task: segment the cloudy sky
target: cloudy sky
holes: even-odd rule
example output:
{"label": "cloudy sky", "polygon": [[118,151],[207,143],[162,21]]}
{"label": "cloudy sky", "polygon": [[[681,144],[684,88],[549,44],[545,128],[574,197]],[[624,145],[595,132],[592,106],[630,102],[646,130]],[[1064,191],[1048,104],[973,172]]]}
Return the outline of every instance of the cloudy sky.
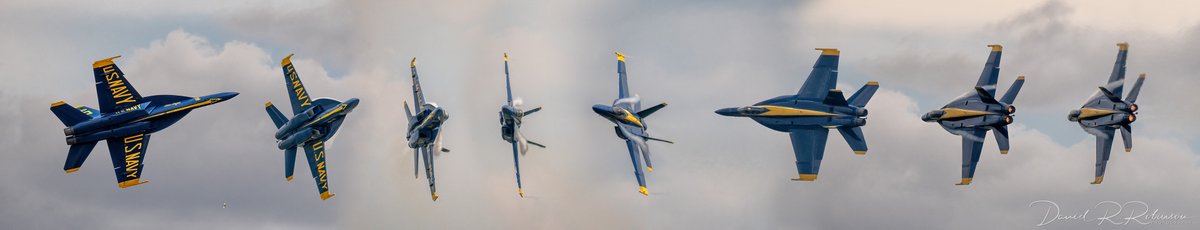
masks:
{"label": "cloudy sky", "polygon": [[[1002,229],[1025,228],[1080,229],[1195,229],[1200,223],[1200,122],[1194,119],[1200,108],[1191,88],[1200,84],[1200,19],[1190,1],[883,1],[528,1],[183,1],[0,1],[0,108],[0,174],[0,229],[378,229],[385,228],[450,229],[504,228],[509,229]],[[100,147],[79,172],[66,175],[60,170],[68,148],[63,142],[62,125],[46,108],[55,101],[96,107],[90,62],[121,54],[116,61],[141,93],[197,96],[226,91],[242,93],[231,101],[199,109],[169,129],[156,133],[148,152],[144,185],[119,190]],[[841,88],[850,92],[869,80],[883,86],[868,106],[872,113],[865,131],[871,150],[866,156],[854,156],[841,138],[830,138],[819,182],[789,182],[796,173],[788,135],[766,129],[748,119],[721,117],[711,111],[796,92],[819,53],[814,47],[841,48]],[[329,148],[329,183],[337,197],[321,202],[304,169],[291,183],[283,179],[281,154],[271,136],[275,129],[262,110],[262,103],[287,101],[278,60],[290,53],[311,95],[362,101]],[[993,42],[1005,45],[1000,82],[1002,91],[1020,74],[1028,79],[1016,103],[1020,110],[1012,129],[1012,153],[1001,156],[989,136],[973,185],[959,187],[960,139],[918,117],[971,88]],[[1064,118],[1106,80],[1119,42],[1130,42],[1129,75],[1147,73],[1133,153],[1113,152],[1104,184],[1091,186],[1095,139]],[[638,194],[625,147],[588,107],[609,102],[616,96],[615,50],[627,54],[631,88],[647,103],[670,102],[669,106],[648,119],[652,133],[677,144],[651,144],[656,171],[647,175],[651,196]],[[450,110],[444,144],[455,151],[438,157],[439,202],[430,202],[424,179],[412,179],[410,153],[405,150],[401,101],[411,99],[407,60],[418,56],[427,98]],[[510,53],[515,94],[546,110],[526,119],[525,135],[550,147],[533,150],[522,159],[526,198],[516,196],[510,151],[499,135],[496,112],[504,99],[502,52]],[[1144,202],[1147,207],[1127,204],[1115,221],[1148,210],[1189,216],[1184,222],[1117,225],[1100,221],[1060,220],[1040,227],[1048,207],[1037,200],[1055,201],[1065,216],[1085,212],[1093,219],[1116,209],[1101,202]]]}

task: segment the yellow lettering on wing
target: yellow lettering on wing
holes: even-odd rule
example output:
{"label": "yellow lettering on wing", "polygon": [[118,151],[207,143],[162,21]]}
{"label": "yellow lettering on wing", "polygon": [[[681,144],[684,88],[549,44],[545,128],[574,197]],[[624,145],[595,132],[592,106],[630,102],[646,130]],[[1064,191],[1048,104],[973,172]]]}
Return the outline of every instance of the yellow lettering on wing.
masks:
{"label": "yellow lettering on wing", "polygon": [[[144,138],[144,134],[138,134],[124,138],[125,148],[124,147],[125,155],[125,164],[126,162],[125,170],[127,173],[126,177],[131,178],[138,178],[138,168],[142,154],[143,145],[141,142]],[[128,145],[131,143],[136,143],[133,145]]]}
{"label": "yellow lettering on wing", "polygon": [[302,85],[298,75],[295,71],[294,66],[290,64],[286,65],[287,74],[288,78],[292,83],[293,90],[296,96],[295,100],[300,101],[300,106],[309,106],[310,102],[303,86]]}
{"label": "yellow lettering on wing", "polygon": [[120,74],[119,76],[114,70],[114,65],[109,65],[105,67],[104,67],[103,71],[106,75],[106,81],[111,81],[115,78],[120,78]]}
{"label": "yellow lettering on wing", "polygon": [[111,65],[104,68],[106,75],[106,79],[112,98],[119,100],[114,104],[134,103],[133,97],[126,85],[122,80],[120,80],[121,77],[117,72],[116,73]]}
{"label": "yellow lettering on wing", "polygon": [[318,141],[313,143],[311,147],[314,151],[319,151],[314,155],[314,160],[317,161],[316,167],[317,169],[317,179],[321,184],[322,189],[328,189],[327,182],[327,176],[324,157],[325,153],[322,149],[323,149],[323,141]]}

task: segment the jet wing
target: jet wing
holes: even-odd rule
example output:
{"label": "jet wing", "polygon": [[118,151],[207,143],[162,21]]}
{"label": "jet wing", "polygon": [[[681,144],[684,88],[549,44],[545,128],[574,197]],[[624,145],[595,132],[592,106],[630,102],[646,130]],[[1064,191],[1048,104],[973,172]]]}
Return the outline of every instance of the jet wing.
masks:
{"label": "jet wing", "polygon": [[828,129],[816,126],[811,126],[798,129],[794,129],[789,132],[796,160],[796,165],[799,172],[799,177],[792,180],[805,181],[812,181],[816,179],[824,152],[828,133]]}
{"label": "jet wing", "polygon": [[311,173],[316,183],[318,191],[322,200],[325,200],[335,195],[333,193],[329,192],[328,185],[326,162],[325,142],[321,140],[311,141],[304,144],[305,155],[309,164]]}
{"label": "jet wing", "polygon": [[823,101],[831,90],[835,88],[837,81],[838,64],[840,52],[836,49],[829,49],[817,48],[823,52],[817,60],[812,70],[797,95],[800,99],[804,99],[816,101]]}
{"label": "jet wing", "polygon": [[[640,154],[638,148],[634,142],[629,140],[625,140],[627,147],[634,169],[635,176],[639,186],[639,191],[644,195],[648,195],[644,174],[642,171],[640,159],[641,159]],[[629,137],[632,138],[637,138],[635,137]]]}
{"label": "jet wing", "polygon": [[425,102],[416,67],[416,58],[414,57],[410,63],[410,66],[413,83],[412,87],[413,89],[414,107],[417,112],[423,111],[423,107],[425,104]]}
{"label": "jet wing", "polygon": [[120,188],[125,188],[141,184],[146,182],[140,180],[144,163],[144,159],[148,145],[150,135],[146,134],[136,134],[119,138],[110,138],[106,140],[110,152],[110,156],[114,167],[114,171]]}
{"label": "jet wing", "polygon": [[302,83],[299,76],[290,59],[293,55],[290,54],[282,60],[281,65],[285,80],[285,84],[289,95],[289,99],[294,114],[298,114],[306,110],[313,105],[309,96],[306,91],[306,89]]}
{"label": "jet wing", "polygon": [[962,180],[958,185],[967,185],[971,183],[982,149],[984,138],[986,135],[987,129],[975,128],[973,129],[965,129],[960,132],[954,134],[962,136]]}
{"label": "jet wing", "polygon": [[112,60],[121,56],[116,56],[94,62],[93,69],[100,111],[107,114],[119,111],[122,109],[140,104],[142,97],[126,78],[123,73]]}

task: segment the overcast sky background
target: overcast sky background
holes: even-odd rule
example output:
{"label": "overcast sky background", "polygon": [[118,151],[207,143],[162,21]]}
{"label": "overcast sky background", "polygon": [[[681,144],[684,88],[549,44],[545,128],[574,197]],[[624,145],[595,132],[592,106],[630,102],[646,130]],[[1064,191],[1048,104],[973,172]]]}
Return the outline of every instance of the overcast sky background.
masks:
{"label": "overcast sky background", "polygon": [[[277,1],[0,1],[0,108],[0,174],[0,227],[7,229],[374,229],[386,228],[449,229],[507,228],[512,229],[996,229],[1035,228],[1046,213],[1031,201],[1052,200],[1068,215],[1093,208],[1089,218],[1099,217],[1099,201],[1142,201],[1162,213],[1188,214],[1190,223],[1117,226],[1105,223],[1104,228],[1195,229],[1200,223],[1200,136],[1194,87],[1200,84],[1200,17],[1194,13],[1200,4],[1188,1],[762,1],[753,3],[716,1]],[[61,169],[66,151],[61,124],[47,109],[55,101],[96,107],[90,62],[112,56],[143,95],[170,94],[197,96],[226,91],[242,93],[232,100],[194,111],[174,126],[153,135],[145,167],[147,184],[120,190],[109,168],[107,149],[98,146],[81,170],[66,176]],[[840,137],[831,134],[818,182],[791,182],[796,173],[789,137],[744,118],[720,117],[713,109],[745,105],[798,91],[818,54],[816,46],[842,49],[839,88],[851,92],[869,80],[882,86],[868,106],[871,118],[864,129],[871,151],[865,156],[855,156]],[[321,202],[301,158],[296,180],[284,181],[281,154],[272,138],[274,128],[261,107],[268,101],[287,106],[279,60],[294,51],[296,67],[312,96],[363,100],[329,147],[329,179],[334,198]],[[971,89],[994,42],[1005,45],[999,88],[1005,91],[1017,75],[1025,75],[1009,155],[999,155],[992,137],[988,137],[973,185],[959,187],[960,139],[918,116]],[[1114,150],[1104,185],[1092,185],[1094,139],[1065,118],[1108,78],[1119,42],[1131,43],[1127,77],[1147,72],[1132,154]],[[639,195],[624,144],[612,133],[611,124],[591,113],[590,105],[611,103],[617,92],[614,50],[626,53],[631,87],[648,104],[668,101],[671,105],[647,119],[652,133],[677,144],[651,144],[656,171],[647,175],[650,197]],[[424,177],[412,179],[412,154],[405,151],[402,100],[411,100],[407,60],[417,56],[426,98],[450,110],[444,145],[454,151],[437,158],[439,202],[430,202]],[[550,147],[533,150],[522,159],[526,198],[517,197],[508,144],[500,139],[496,112],[504,101],[502,52],[509,52],[515,95],[545,110],[525,119],[525,136]],[[1095,229],[1097,222],[1059,221],[1044,228]]]}

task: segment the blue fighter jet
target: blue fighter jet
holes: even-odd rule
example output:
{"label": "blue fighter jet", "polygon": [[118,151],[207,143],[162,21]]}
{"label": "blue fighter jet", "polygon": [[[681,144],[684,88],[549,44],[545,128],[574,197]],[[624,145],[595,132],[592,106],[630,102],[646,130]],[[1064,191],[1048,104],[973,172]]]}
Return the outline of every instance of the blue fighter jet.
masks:
{"label": "blue fighter jet", "polygon": [[506,88],[507,92],[507,104],[503,105],[499,113],[501,125],[501,132],[503,140],[512,144],[514,162],[518,192],[519,196],[523,197],[523,192],[520,174],[520,166],[518,152],[522,157],[528,150],[528,145],[533,145],[542,148],[546,148],[542,144],[526,139],[520,131],[523,117],[541,110],[541,106],[528,110],[523,110],[522,105],[522,100],[518,98],[514,100],[512,94],[512,90],[509,77],[508,58],[506,52],[504,55]]}
{"label": "blue fighter jet", "polygon": [[627,81],[625,59],[622,53],[616,52],[617,57],[619,84],[618,98],[610,105],[596,104],[592,108],[595,113],[615,124],[615,132],[618,137],[625,140],[634,168],[634,172],[639,186],[639,192],[648,197],[648,192],[644,176],[641,170],[642,164],[639,160],[639,154],[645,161],[645,167],[648,172],[652,172],[653,167],[650,160],[650,153],[647,140],[651,140],[669,143],[674,142],[652,137],[647,133],[647,125],[644,118],[665,107],[667,103],[662,103],[646,109],[642,111],[640,97],[636,95],[630,95]]}
{"label": "blue fighter jet", "polygon": [[926,122],[936,122],[943,128],[951,133],[962,137],[962,161],[961,182],[956,185],[969,185],[972,181],[973,177],[982,149],[984,138],[988,130],[993,131],[1001,154],[1007,154],[1009,150],[1009,135],[1006,127],[1013,122],[1013,116],[1016,111],[1016,107],[1012,105],[1025,80],[1023,76],[1019,76],[1003,97],[998,100],[994,97],[999,74],[1002,46],[994,44],[989,45],[991,52],[973,92],[968,92],[952,101],[938,110],[934,110],[923,115],[922,120]]}
{"label": "blue fighter jet", "polygon": [[1144,80],[1145,74],[1140,75],[1128,95],[1124,100],[1120,97],[1123,89],[1128,47],[1128,43],[1118,43],[1119,50],[1113,70],[1108,80],[1107,85],[1099,87],[1099,91],[1091,96],[1080,109],[1071,111],[1068,117],[1068,121],[1077,122],[1088,133],[1096,136],[1096,154],[1095,177],[1092,184],[1100,184],[1103,180],[1105,170],[1110,154],[1115,132],[1118,128],[1121,132],[1126,152],[1130,152],[1132,148],[1132,136],[1130,124],[1135,121],[1138,107],[1135,103]]}
{"label": "blue fighter jet", "polygon": [[155,95],[142,97],[112,60],[121,56],[117,56],[93,62],[93,70],[100,110],[83,106],[75,107],[61,101],[53,103],[50,109],[65,125],[66,142],[70,146],[67,158],[63,169],[68,173],[77,172],[98,141],[105,140],[109,148],[114,171],[120,188],[125,188],[149,182],[141,180],[150,134],[169,127],[194,109],[229,100],[239,93],[227,92],[198,97],[192,97],[172,95]]}
{"label": "blue fighter jet", "polygon": [[291,53],[281,61],[283,74],[293,113],[293,117],[289,119],[270,102],[265,103],[267,113],[278,129],[275,135],[278,148],[285,151],[285,177],[288,181],[292,181],[296,155],[296,147],[303,147],[310,167],[310,171],[322,200],[325,200],[336,195],[329,191],[326,163],[326,148],[329,140],[339,129],[347,115],[356,108],[360,100],[355,97],[343,102],[328,98],[311,99],[290,59]]}
{"label": "blue fighter jet", "polygon": [[413,83],[413,93],[417,114],[413,114],[405,100],[403,104],[408,121],[408,130],[406,138],[408,142],[408,146],[413,149],[414,163],[414,177],[416,179],[418,163],[423,160],[432,198],[435,202],[438,198],[435,185],[434,166],[434,157],[440,152],[449,152],[450,150],[442,147],[441,140],[442,125],[449,117],[448,113],[435,103],[425,101],[420,85],[416,67],[416,58],[412,58],[410,65]]}
{"label": "blue fighter jet", "polygon": [[791,179],[797,181],[814,181],[817,177],[824,152],[829,130],[835,128],[839,131],[856,154],[866,154],[867,147],[861,127],[866,124],[867,111],[865,106],[879,87],[877,82],[869,82],[856,92],[847,100],[841,91],[835,88],[837,82],[838,66],[840,50],[828,48],[817,48],[822,52],[804,84],[796,95],[783,95],[757,103],[752,106],[719,109],[715,112],[720,115],[736,117],[749,117],[755,121],[773,130],[789,133],[796,159],[796,166],[799,172],[798,178]]}

